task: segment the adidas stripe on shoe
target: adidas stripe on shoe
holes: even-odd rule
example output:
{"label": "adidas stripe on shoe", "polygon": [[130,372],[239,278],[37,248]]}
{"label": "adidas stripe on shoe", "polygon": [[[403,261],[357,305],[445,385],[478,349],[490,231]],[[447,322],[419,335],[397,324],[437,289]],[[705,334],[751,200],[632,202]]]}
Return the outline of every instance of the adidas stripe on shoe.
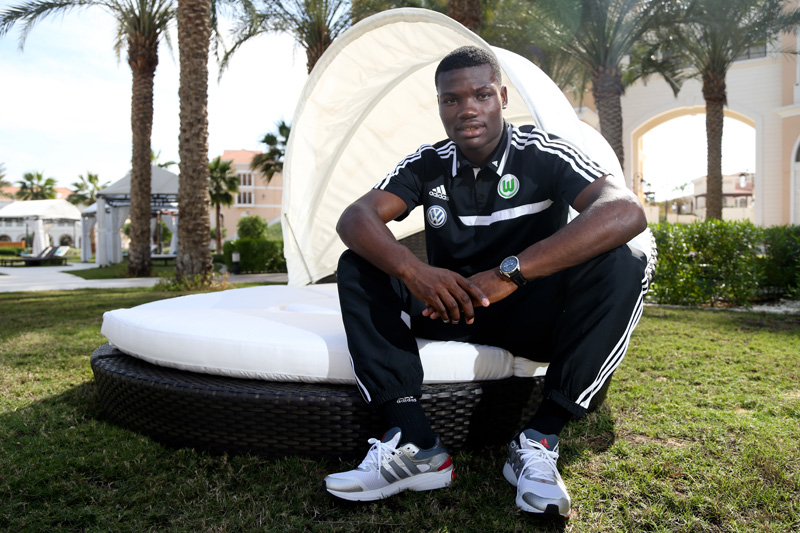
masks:
{"label": "adidas stripe on shoe", "polygon": [[411,442],[398,447],[401,435],[400,428],[393,428],[386,433],[383,440],[369,439],[371,447],[366,457],[356,469],[345,472],[330,474],[324,480],[326,490],[334,496],[351,501],[372,501],[385,498],[405,490],[420,491],[439,489],[448,486],[455,477],[455,473],[450,456],[437,437],[435,445],[428,449],[420,449]]}

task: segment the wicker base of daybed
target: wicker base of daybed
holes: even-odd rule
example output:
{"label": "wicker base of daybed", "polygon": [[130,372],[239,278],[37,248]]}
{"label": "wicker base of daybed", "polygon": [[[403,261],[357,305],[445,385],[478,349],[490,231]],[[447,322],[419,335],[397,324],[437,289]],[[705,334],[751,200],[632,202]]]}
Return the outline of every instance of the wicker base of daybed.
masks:
{"label": "wicker base of daybed", "polygon": [[[146,435],[168,446],[190,447],[215,453],[243,454],[248,453],[267,456],[355,457],[364,455],[369,437],[379,437],[385,429],[376,415],[369,410],[353,385],[289,383],[242,379],[189,372],[157,366],[127,355],[106,344],[96,350],[90,358],[100,404],[110,421]],[[497,381],[424,385],[422,401],[434,429],[451,451],[465,448],[506,442],[532,414],[540,402],[543,378],[511,378]]]}

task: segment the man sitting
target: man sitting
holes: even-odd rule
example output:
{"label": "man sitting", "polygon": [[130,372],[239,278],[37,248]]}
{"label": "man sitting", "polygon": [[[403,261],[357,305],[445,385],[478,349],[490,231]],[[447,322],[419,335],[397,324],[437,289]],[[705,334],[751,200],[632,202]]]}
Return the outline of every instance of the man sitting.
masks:
{"label": "man sitting", "polygon": [[[526,512],[569,516],[570,498],[557,469],[558,436],[570,419],[584,415],[594,395],[601,390],[624,357],[630,335],[638,320],[647,288],[645,255],[625,244],[647,227],[640,201],[627,189],[621,176],[613,176],[568,143],[533,126],[515,127],[502,119],[508,96],[497,60],[491,52],[475,47],[463,47],[452,52],[439,63],[435,76],[440,116],[449,140],[420,147],[342,214],[336,229],[348,248],[339,261],[338,275],[340,302],[357,385],[367,403],[383,417],[387,431],[382,440],[371,439],[372,448],[357,470],[329,475],[324,480],[329,493],[348,500],[367,501],[384,498],[404,490],[427,490],[446,487],[456,475],[449,454],[434,433],[419,402],[423,374],[415,337],[501,346],[516,355],[549,362],[543,400],[535,415],[510,442],[503,474],[517,489],[516,504]],[[423,207],[429,265],[422,262],[396,240],[385,224],[405,217],[417,206]],[[567,225],[570,205],[581,214]],[[411,316],[410,330],[400,317],[403,310]]]}

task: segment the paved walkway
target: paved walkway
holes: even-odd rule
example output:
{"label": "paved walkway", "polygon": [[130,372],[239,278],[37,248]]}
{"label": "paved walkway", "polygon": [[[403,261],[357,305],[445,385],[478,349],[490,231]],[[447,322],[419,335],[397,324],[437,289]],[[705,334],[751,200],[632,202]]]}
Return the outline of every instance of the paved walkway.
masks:
{"label": "paved walkway", "polygon": [[[94,280],[86,280],[69,272],[77,270],[95,268],[96,263],[87,263],[73,262],[66,266],[34,266],[0,267],[0,292],[63,290],[67,290],[91,288],[118,288],[149,287],[154,286],[160,278],[129,278]],[[245,274],[237,275],[229,274],[228,280],[232,283],[255,282],[288,282],[287,274],[283,273],[274,274]]]}

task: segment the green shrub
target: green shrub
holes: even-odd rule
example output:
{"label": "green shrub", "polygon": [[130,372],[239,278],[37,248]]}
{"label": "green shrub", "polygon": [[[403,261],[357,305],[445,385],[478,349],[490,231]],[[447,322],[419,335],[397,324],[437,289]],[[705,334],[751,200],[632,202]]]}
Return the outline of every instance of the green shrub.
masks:
{"label": "green shrub", "polygon": [[691,305],[709,304],[714,305],[724,304],[747,305],[759,295],[764,268],[763,261],[759,255],[763,238],[763,230],[748,222],[710,220],[705,222],[685,225],[662,223],[651,226],[658,246],[659,259],[652,286],[651,297],[660,303]]}
{"label": "green shrub", "polygon": [[763,271],[764,275],[763,284],[764,291],[769,297],[778,298],[785,296],[794,297],[800,296],[800,226],[775,226],[764,229],[763,252]]}
{"label": "green shrub", "polygon": [[264,239],[241,238],[235,241],[228,241],[223,244],[223,255],[228,270],[233,270],[232,253],[236,250],[240,255],[239,268],[241,272],[259,273],[264,272],[286,272],[286,263],[283,254],[283,241],[272,241]]}
{"label": "green shrub", "polygon": [[237,234],[240,239],[262,239],[266,240],[267,236],[268,224],[264,219],[256,215],[242,217],[237,224]]}
{"label": "green shrub", "polygon": [[22,247],[10,246],[4,246],[0,248],[0,256],[19,256],[26,249]]}
{"label": "green shrub", "polygon": [[282,230],[282,226],[280,222],[273,224],[268,226],[266,233],[266,238],[269,240],[282,241],[283,239]]}

